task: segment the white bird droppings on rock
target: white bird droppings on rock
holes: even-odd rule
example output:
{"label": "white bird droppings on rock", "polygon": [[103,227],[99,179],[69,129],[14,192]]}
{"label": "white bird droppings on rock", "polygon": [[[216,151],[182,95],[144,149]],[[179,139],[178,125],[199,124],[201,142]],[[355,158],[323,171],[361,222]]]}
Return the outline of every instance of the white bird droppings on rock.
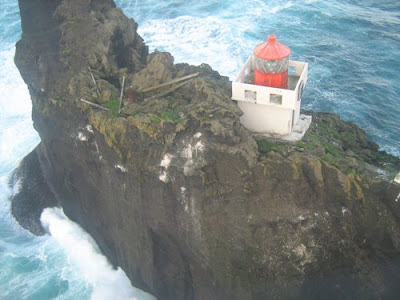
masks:
{"label": "white bird droppings on rock", "polygon": [[303,215],[299,215],[297,219],[299,220],[297,221],[302,221],[306,219]]}
{"label": "white bird droppings on rock", "polygon": [[94,143],[96,149],[96,153],[100,154],[98,153],[100,153],[98,145],[96,141]]}
{"label": "white bird droppings on rock", "polygon": [[187,175],[189,174],[199,157],[198,155],[204,151],[205,150],[205,146],[202,141],[197,141],[193,146],[192,143],[188,143],[184,149],[182,150],[180,155],[182,158],[186,158],[186,161],[184,165],[184,174]]}
{"label": "white bird droppings on rock", "polygon": [[198,138],[197,139],[201,137],[203,135],[201,134],[203,133],[199,132],[195,134],[194,137],[194,138]]}
{"label": "white bird droppings on rock", "polygon": [[168,178],[168,176],[167,171],[170,165],[171,161],[173,157],[173,155],[168,153],[166,153],[163,158],[161,162],[160,163],[160,167],[163,169],[160,174],[159,179],[164,182],[167,182]]}
{"label": "white bird droppings on rock", "polygon": [[193,154],[192,149],[192,145],[190,144],[188,144],[183,150],[181,154],[181,155],[183,158],[192,159]]}
{"label": "white bird droppings on rock", "polygon": [[196,153],[196,156],[198,152],[203,152],[205,148],[204,144],[200,141],[198,142],[197,142],[194,148]]}
{"label": "white bird droppings on rock", "polygon": [[88,141],[88,139],[86,135],[82,132],[78,132],[77,139],[79,139],[81,141]]}
{"label": "white bird droppings on rock", "polygon": [[123,166],[119,164],[114,166],[116,167],[115,168],[120,170],[121,172],[126,173],[128,172],[128,169]]}
{"label": "white bird droppings on rock", "polygon": [[168,153],[166,153],[163,158],[160,164],[160,167],[168,168],[171,162],[171,160],[173,157],[174,156]]}
{"label": "white bird droppings on rock", "polygon": [[189,211],[189,207],[186,193],[186,188],[184,187],[180,187],[181,193],[179,200],[179,201],[184,208],[185,212],[188,212]]}
{"label": "white bird droppings on rock", "polygon": [[394,179],[394,182],[398,184],[400,184],[400,172],[399,172]]}
{"label": "white bird droppings on rock", "polygon": [[351,214],[350,210],[344,207],[342,207],[342,213],[343,217],[347,214],[351,215],[349,214]]}
{"label": "white bird droppings on rock", "polygon": [[87,126],[85,127],[87,131],[93,134],[94,133],[92,125],[88,124],[89,125],[85,125]]}
{"label": "white bird droppings on rock", "polygon": [[305,256],[306,255],[306,251],[307,249],[305,245],[304,244],[300,244],[300,245],[296,247],[293,251],[297,256],[301,258]]}
{"label": "white bird droppings on rock", "polygon": [[166,183],[167,181],[167,173],[166,171],[162,171],[162,172],[159,177],[160,180]]}

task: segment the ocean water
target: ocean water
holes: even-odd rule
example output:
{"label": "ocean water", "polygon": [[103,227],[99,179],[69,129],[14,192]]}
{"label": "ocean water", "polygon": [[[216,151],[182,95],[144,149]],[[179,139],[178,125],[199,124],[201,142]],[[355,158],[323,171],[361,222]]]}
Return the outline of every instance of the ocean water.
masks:
{"label": "ocean water", "polygon": [[[307,109],[334,112],[364,128],[370,138],[379,144],[380,148],[400,157],[400,91],[398,86],[400,81],[400,2],[391,0],[336,0],[326,1],[312,0],[294,1],[282,0],[216,1],[170,0],[166,1],[144,0],[117,0],[116,4],[139,23],[139,32],[151,49],[170,51],[178,62],[187,62],[193,64],[208,63],[222,74],[233,78],[256,45],[273,33],[292,50],[292,59],[307,61],[309,65],[309,80],[303,96],[303,107]],[[60,209],[49,209],[42,214],[42,222],[51,235],[35,237],[20,228],[10,214],[9,196],[17,191],[18,186],[11,188],[7,185],[8,178],[21,159],[33,149],[40,140],[33,128],[31,118],[31,105],[27,89],[13,63],[14,46],[21,33],[17,0],[0,0],[1,7],[0,16],[0,299],[147,299],[152,298],[133,287],[121,269],[113,270],[92,239],[77,225],[68,220]]]}

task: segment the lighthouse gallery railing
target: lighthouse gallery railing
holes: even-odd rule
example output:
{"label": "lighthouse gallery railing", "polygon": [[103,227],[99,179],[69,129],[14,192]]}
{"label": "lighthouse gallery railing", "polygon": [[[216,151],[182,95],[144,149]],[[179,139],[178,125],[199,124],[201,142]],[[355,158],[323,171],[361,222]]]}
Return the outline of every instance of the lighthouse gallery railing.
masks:
{"label": "lighthouse gallery railing", "polygon": [[292,89],[282,89],[256,85],[246,82],[252,73],[252,56],[247,61],[237,77],[232,83],[232,99],[238,101],[274,106],[294,110],[299,105],[298,101],[301,99],[302,88],[306,85],[307,77],[308,64],[304,62],[289,60],[289,79],[295,81],[294,86],[292,83]]}

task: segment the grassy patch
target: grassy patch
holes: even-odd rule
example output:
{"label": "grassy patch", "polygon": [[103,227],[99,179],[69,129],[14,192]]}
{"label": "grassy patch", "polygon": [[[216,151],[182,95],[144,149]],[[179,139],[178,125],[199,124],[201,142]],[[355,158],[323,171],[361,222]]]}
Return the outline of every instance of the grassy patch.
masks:
{"label": "grassy patch", "polygon": [[319,128],[320,134],[324,136],[325,137],[329,137],[330,139],[334,138],[332,139],[340,140],[341,138],[341,134],[333,127],[327,124],[322,123],[322,124],[319,125]]}
{"label": "grassy patch", "polygon": [[330,155],[325,155],[321,157],[321,159],[330,164],[334,166],[339,169],[340,169],[340,164]]}
{"label": "grassy patch", "polygon": [[179,122],[180,120],[180,111],[176,109],[172,109],[170,110],[164,111],[161,113],[161,117],[162,119],[171,121],[175,123]]}
{"label": "grassy patch", "polygon": [[326,153],[332,155],[334,157],[341,157],[341,155],[339,151],[336,147],[329,143],[324,143],[323,146],[325,150]]}
{"label": "grassy patch", "polygon": [[117,117],[119,114],[119,105],[120,105],[118,100],[116,99],[112,99],[103,105],[104,107],[109,109],[112,117]]}
{"label": "grassy patch", "polygon": [[259,137],[255,139],[260,153],[267,153],[271,151],[273,151],[280,154],[284,156],[287,156],[288,152],[288,150],[292,145],[285,142],[276,141]]}
{"label": "grassy patch", "polygon": [[271,141],[265,140],[256,140],[258,147],[260,152],[265,153],[271,151],[276,147],[276,143]]}
{"label": "grassy patch", "polygon": [[353,134],[355,133],[349,132],[345,132],[342,136],[342,140],[348,145],[355,145],[357,143],[357,139],[355,135]]}
{"label": "grassy patch", "polygon": [[149,117],[152,122],[156,123],[160,123],[161,121],[160,117],[159,117],[156,115],[150,115]]}
{"label": "grassy patch", "polygon": [[344,172],[349,175],[354,177],[358,177],[360,175],[353,169],[349,169]]}
{"label": "grassy patch", "polygon": [[297,147],[301,148],[305,148],[306,146],[307,145],[303,142],[302,141],[298,141],[296,144]]}
{"label": "grassy patch", "polygon": [[61,102],[65,102],[67,100],[65,98],[61,97],[54,97],[54,100]]}

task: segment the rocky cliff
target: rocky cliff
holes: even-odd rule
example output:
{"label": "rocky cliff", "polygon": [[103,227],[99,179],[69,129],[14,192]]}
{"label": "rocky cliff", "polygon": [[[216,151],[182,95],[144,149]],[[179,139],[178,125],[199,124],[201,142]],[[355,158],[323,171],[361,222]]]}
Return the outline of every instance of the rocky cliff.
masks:
{"label": "rocky cliff", "polygon": [[[399,293],[400,209],[397,203],[400,187],[391,180],[400,168],[400,159],[379,151],[377,145],[367,140],[362,129],[331,114],[313,113],[313,124],[303,141],[293,144],[255,137],[240,124],[240,110],[230,99],[230,82],[206,65],[174,64],[170,53],[156,52],[150,54],[141,37],[136,33],[137,25],[109,0],[19,1],[23,34],[17,45],[15,61],[30,91],[33,104],[32,118],[42,140],[37,149],[23,161],[14,178],[23,177],[20,193],[13,198],[12,211],[22,226],[40,234],[39,212],[47,205],[61,205],[68,216],[90,233],[113,264],[121,266],[135,285],[162,299],[244,299],[297,298],[390,297]],[[168,87],[146,92],[147,88],[195,73],[200,73],[167,93]],[[119,112],[119,96],[123,89],[123,108]],[[97,104],[102,108],[83,103],[81,99]]]}

